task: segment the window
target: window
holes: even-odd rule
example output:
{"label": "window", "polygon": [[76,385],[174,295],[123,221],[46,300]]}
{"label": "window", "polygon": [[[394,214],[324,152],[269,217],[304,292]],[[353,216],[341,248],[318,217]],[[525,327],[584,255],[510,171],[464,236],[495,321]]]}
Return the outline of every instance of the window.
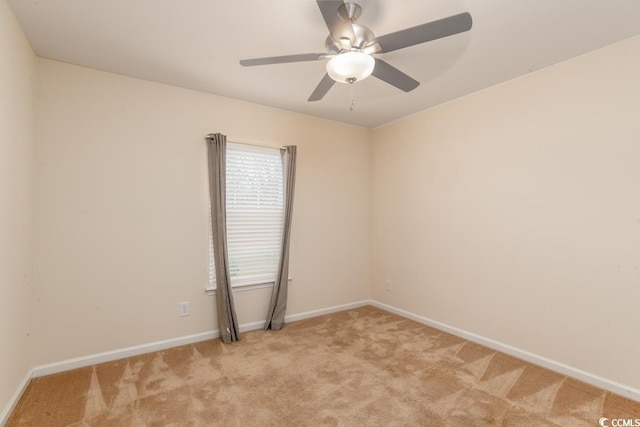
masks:
{"label": "window", "polygon": [[[277,266],[279,259],[284,205],[282,160],[279,150],[228,143],[226,155],[226,192],[227,232],[231,285],[233,287],[273,282],[277,273]],[[209,221],[209,290],[215,289],[215,267],[213,252],[211,221]]]}

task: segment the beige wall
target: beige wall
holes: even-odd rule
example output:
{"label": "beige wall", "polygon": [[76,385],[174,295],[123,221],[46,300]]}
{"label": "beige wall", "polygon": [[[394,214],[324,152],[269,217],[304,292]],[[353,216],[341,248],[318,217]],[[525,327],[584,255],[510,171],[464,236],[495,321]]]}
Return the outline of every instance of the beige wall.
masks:
{"label": "beige wall", "polygon": [[[640,342],[637,337],[640,320],[640,96],[640,37],[634,38],[374,130],[373,140],[372,292],[374,299],[640,389]],[[384,291],[384,279],[392,280],[392,292]]]}
{"label": "beige wall", "polygon": [[34,125],[35,57],[5,0],[0,0],[0,413],[2,411],[31,367],[31,352],[29,336],[32,258],[32,130]]}
{"label": "beige wall", "polygon": [[[253,141],[271,145],[298,144],[298,168],[290,271],[294,279],[290,288],[288,314],[295,314],[369,298],[370,250],[370,134],[369,130],[248,103],[93,70],[39,58],[35,229],[37,233],[35,267],[37,293],[35,323],[35,365],[116,349],[215,329],[214,298],[203,293],[207,282],[207,174],[205,134],[218,131],[227,134],[230,140]],[[235,293],[239,323],[264,321],[271,289]],[[178,302],[191,301],[191,317],[178,318]]]}

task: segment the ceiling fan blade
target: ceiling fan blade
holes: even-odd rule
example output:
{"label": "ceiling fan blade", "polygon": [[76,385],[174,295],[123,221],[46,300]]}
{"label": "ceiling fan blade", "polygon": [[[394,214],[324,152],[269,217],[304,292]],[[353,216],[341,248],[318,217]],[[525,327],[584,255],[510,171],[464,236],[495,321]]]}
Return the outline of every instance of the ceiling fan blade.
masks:
{"label": "ceiling fan blade", "polygon": [[298,62],[313,61],[326,58],[328,54],[320,53],[311,53],[307,54],[300,54],[280,56],[259,58],[248,59],[240,60],[240,64],[243,66],[253,66],[274,64],[287,63]]}
{"label": "ceiling fan blade", "polygon": [[382,60],[375,57],[375,66],[372,75],[406,92],[408,92],[418,87],[420,83],[406,74]]}
{"label": "ceiling fan blade", "polygon": [[333,86],[335,82],[327,73],[325,75],[308,99],[308,101],[317,101],[322,99],[326,94]]}
{"label": "ceiling fan blade", "polygon": [[351,45],[355,42],[356,38],[351,22],[349,20],[345,20],[339,15],[338,11],[340,7],[345,5],[344,0],[316,0],[325,22],[333,39],[337,42],[341,40],[345,41],[348,39]]}
{"label": "ceiling fan blade", "polygon": [[385,53],[437,39],[464,32],[470,30],[472,26],[472,18],[467,12],[402,30],[375,38],[380,47],[380,53]]}

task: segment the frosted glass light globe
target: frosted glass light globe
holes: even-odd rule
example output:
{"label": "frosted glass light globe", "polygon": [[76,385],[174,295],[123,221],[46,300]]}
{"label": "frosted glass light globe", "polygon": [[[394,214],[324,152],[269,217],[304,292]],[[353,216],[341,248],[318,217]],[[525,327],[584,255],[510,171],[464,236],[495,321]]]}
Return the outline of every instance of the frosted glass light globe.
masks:
{"label": "frosted glass light globe", "polygon": [[375,64],[374,58],[370,55],[365,53],[354,51],[349,51],[335,56],[327,62],[327,71],[330,77],[337,82],[346,83],[352,83],[356,81],[362,80],[370,76],[373,71]]}

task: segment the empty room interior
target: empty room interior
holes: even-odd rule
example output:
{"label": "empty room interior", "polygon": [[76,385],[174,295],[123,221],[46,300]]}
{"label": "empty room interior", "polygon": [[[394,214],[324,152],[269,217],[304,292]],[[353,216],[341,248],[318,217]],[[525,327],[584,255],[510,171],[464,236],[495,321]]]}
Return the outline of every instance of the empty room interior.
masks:
{"label": "empty room interior", "polygon": [[[311,1],[171,1],[0,0],[0,425],[617,425],[640,426],[640,2],[628,0],[599,2],[425,0]],[[226,138],[228,188],[233,146],[241,153],[267,153],[284,168],[284,189],[292,189],[290,222],[283,216],[271,279],[239,282],[232,271],[226,294],[211,282],[223,276],[209,246],[216,245],[210,133]],[[231,298],[239,341],[223,342],[228,326],[220,328],[222,294]],[[355,54],[373,66],[360,76],[337,75],[337,61]],[[285,326],[264,330],[276,298]]]}

